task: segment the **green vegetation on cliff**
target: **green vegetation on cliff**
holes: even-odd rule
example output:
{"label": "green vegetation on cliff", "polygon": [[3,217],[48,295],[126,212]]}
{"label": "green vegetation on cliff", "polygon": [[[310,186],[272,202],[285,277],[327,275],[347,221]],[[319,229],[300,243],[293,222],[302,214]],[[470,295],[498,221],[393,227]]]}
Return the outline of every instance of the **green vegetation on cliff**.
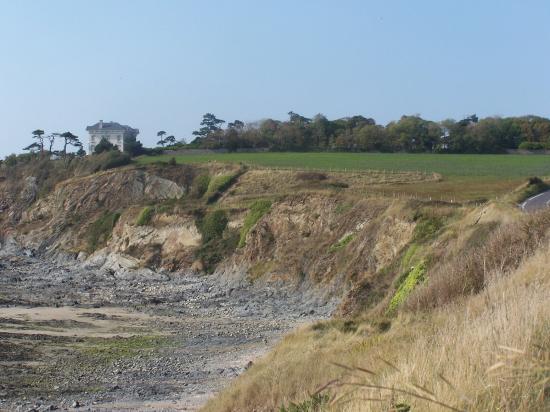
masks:
{"label": "green vegetation on cliff", "polygon": [[243,247],[246,242],[246,237],[251,228],[271,209],[272,202],[268,200],[257,200],[250,206],[250,210],[246,217],[240,232],[240,237],[238,247]]}

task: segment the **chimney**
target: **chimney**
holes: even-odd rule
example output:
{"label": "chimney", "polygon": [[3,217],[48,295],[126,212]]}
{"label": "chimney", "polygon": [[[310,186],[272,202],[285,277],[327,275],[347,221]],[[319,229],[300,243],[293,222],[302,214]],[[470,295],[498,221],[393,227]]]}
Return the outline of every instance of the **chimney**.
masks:
{"label": "chimney", "polygon": [[99,123],[99,129],[102,129],[103,127],[103,120],[100,120]]}

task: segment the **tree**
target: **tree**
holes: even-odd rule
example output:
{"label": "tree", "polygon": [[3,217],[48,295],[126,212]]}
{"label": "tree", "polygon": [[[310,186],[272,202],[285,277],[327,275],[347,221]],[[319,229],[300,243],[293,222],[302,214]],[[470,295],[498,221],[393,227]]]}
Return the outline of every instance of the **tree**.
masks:
{"label": "tree", "polygon": [[34,142],[33,143],[23,148],[23,150],[27,150],[31,152],[32,153],[41,149],[40,143]]}
{"label": "tree", "polygon": [[82,144],[77,136],[72,134],[72,133],[68,131],[60,135],[64,140],[64,144],[62,153],[64,157],[65,156],[67,155],[67,146],[82,147]]}
{"label": "tree", "polygon": [[34,139],[36,139],[40,147],[40,151],[43,152],[44,150],[44,138],[43,136],[45,132],[43,131],[45,130],[37,129],[32,132],[32,134]]}
{"label": "tree", "polygon": [[296,113],[292,111],[289,111],[288,114],[290,118],[290,122],[293,123],[298,123],[307,124],[311,122],[311,119],[307,118]]}
{"label": "tree", "polygon": [[102,138],[100,142],[95,146],[94,151],[95,154],[99,154],[105,152],[116,150],[118,150],[118,147],[114,145],[105,138]]}
{"label": "tree", "polygon": [[241,130],[244,128],[244,124],[243,122],[239,120],[236,120],[233,122],[228,123],[228,128],[232,129]]}
{"label": "tree", "polygon": [[[217,118],[214,114],[210,113],[206,113],[203,117],[203,119],[200,124],[202,127],[198,130],[192,132],[193,135],[196,136],[195,142],[199,142],[204,139],[222,130],[220,126],[226,121]],[[219,133],[218,135],[219,139],[220,137]]]}
{"label": "tree", "polygon": [[164,147],[164,146],[166,142],[163,138],[163,137],[166,133],[166,132],[162,130],[158,132],[157,133],[157,137],[160,137],[160,140],[156,143]]}
{"label": "tree", "polygon": [[56,137],[59,136],[59,133],[52,133],[46,137],[49,142],[49,148],[48,150],[51,154],[52,152],[53,147]]}
{"label": "tree", "polygon": [[137,138],[134,134],[126,135],[125,133],[123,147],[123,151],[133,157],[138,156],[144,153],[143,145]]}
{"label": "tree", "polygon": [[164,142],[168,145],[173,145],[176,141],[175,137],[172,135],[165,137]]}

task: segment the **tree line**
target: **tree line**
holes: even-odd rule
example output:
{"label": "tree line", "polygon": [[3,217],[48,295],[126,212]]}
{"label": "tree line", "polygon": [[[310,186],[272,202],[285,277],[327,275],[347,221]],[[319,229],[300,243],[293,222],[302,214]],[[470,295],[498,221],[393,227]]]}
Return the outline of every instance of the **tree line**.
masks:
{"label": "tree line", "polygon": [[204,114],[200,129],[193,132],[194,138],[190,144],[179,143],[168,147],[192,147],[212,149],[226,149],[232,151],[239,149],[265,149],[275,151],[351,151],[458,153],[502,153],[509,149],[526,149],[531,150],[550,149],[550,119],[537,116],[505,117],[488,117],[480,119],[474,114],[458,121],[450,119],[438,122],[424,119],[417,115],[405,116],[384,126],[376,123],[374,119],[359,115],[335,120],[330,120],[321,114],[308,118],[291,111],[287,121],[268,119],[249,124],[236,120],[223,127],[226,122],[209,113]]}

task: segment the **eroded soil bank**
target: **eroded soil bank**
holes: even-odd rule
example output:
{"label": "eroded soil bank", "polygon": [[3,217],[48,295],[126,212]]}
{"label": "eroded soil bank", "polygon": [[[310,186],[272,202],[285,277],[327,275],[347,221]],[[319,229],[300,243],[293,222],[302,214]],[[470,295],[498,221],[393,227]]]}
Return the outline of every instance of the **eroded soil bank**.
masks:
{"label": "eroded soil bank", "polygon": [[75,260],[55,260],[32,256],[12,243],[0,250],[0,410],[90,410],[94,411],[119,410],[195,410],[210,396],[221,389],[246,368],[247,364],[267,351],[285,333],[303,323],[327,317],[335,306],[301,292],[267,286],[255,289],[223,285],[216,278],[185,273],[158,273],[148,270],[116,272],[103,269],[87,268]]}

